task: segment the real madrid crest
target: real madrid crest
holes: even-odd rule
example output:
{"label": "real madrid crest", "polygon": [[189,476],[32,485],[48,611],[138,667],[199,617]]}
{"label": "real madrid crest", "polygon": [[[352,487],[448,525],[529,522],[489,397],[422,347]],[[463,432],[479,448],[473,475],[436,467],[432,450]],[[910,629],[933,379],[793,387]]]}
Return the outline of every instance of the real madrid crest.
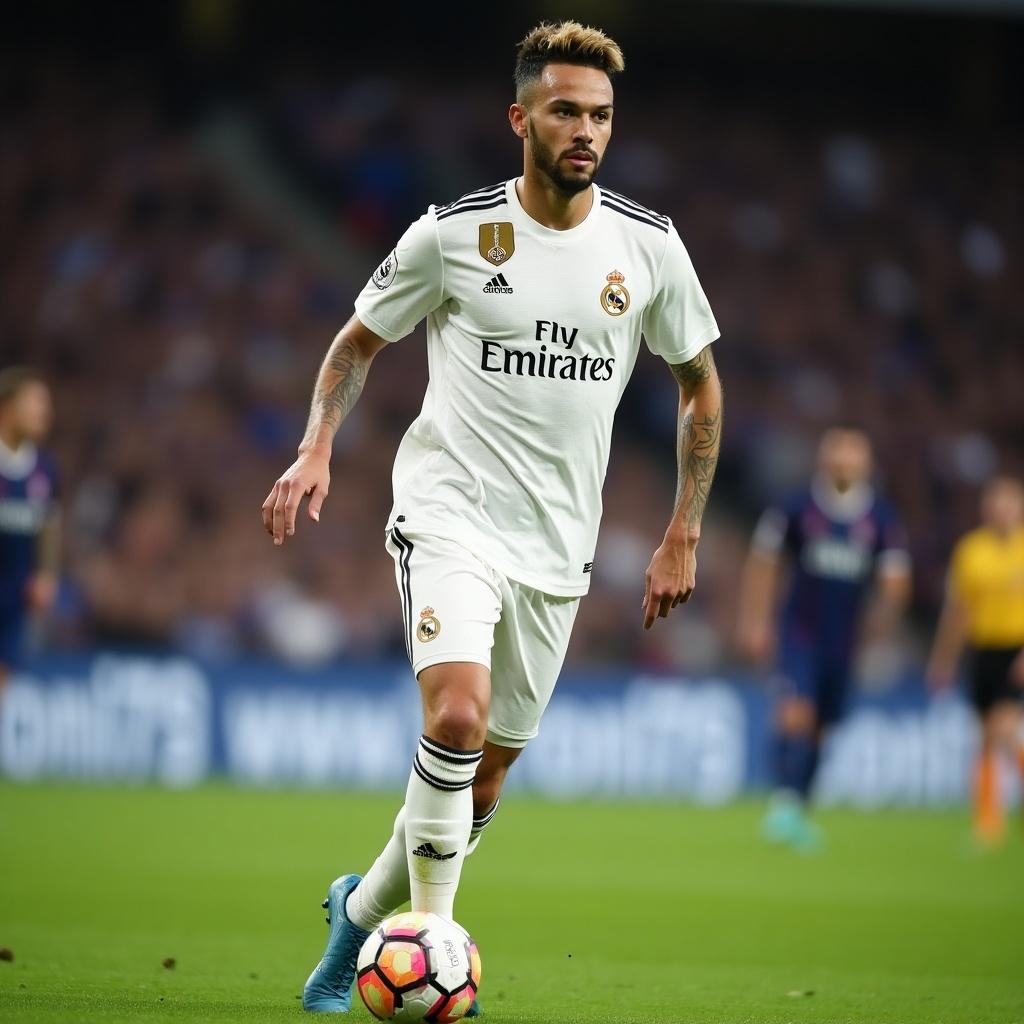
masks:
{"label": "real madrid crest", "polygon": [[398,267],[397,253],[394,249],[374,272],[371,279],[374,285],[380,290],[386,290],[393,282],[397,273]]}
{"label": "real madrid crest", "polygon": [[515,250],[514,228],[512,222],[494,222],[479,224],[479,251],[481,256],[493,265],[498,266],[504,264],[513,254]]}
{"label": "real madrid crest", "polygon": [[630,295],[623,283],[625,279],[624,275],[617,270],[613,270],[606,277],[607,284],[601,292],[601,305],[608,314],[614,316],[619,316],[626,312],[630,303]]}
{"label": "real madrid crest", "polygon": [[421,611],[420,618],[416,633],[419,641],[424,643],[429,642],[436,638],[440,632],[441,625],[438,619],[434,614],[434,609],[428,606]]}

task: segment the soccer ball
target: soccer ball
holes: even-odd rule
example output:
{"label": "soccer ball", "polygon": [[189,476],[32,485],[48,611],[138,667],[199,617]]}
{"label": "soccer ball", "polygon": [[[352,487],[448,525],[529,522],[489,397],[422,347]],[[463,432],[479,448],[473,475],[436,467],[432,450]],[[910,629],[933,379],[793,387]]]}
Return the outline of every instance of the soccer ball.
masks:
{"label": "soccer ball", "polygon": [[391,917],[370,934],[360,952],[357,964],[357,987],[366,1006],[377,1019],[404,1022],[431,1022],[450,1024],[464,1017],[475,999],[481,976],[481,963],[476,944],[460,926],[433,913],[407,912]]}

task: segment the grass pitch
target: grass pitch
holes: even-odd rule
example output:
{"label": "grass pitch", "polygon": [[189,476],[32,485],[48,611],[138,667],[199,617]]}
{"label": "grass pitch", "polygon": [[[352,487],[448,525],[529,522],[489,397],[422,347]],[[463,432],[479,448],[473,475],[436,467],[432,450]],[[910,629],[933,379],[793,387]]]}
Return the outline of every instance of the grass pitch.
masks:
{"label": "grass pitch", "polygon": [[[833,812],[820,815],[829,839],[824,854],[807,858],[762,845],[757,838],[758,804],[703,810],[666,804],[553,804],[510,796],[465,872],[457,913],[482,948],[485,1021],[728,1024],[751,1022],[1004,1024],[1024,1020],[1024,839],[1018,834],[994,855],[971,853],[962,814]],[[189,792],[0,784],[0,946],[12,950],[14,961],[0,960],[0,1020],[7,1022],[160,1022],[303,1021],[299,993],[327,935],[319,902],[329,882],[342,871],[365,869],[389,832],[397,798],[327,793],[263,792],[212,786]],[[357,998],[351,1021],[371,1020]]]}

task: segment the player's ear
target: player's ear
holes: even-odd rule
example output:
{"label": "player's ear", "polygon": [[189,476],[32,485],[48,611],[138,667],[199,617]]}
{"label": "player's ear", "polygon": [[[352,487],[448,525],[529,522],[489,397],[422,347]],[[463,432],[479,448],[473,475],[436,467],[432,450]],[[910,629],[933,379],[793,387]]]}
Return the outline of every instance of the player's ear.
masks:
{"label": "player's ear", "polygon": [[513,131],[519,138],[525,139],[527,135],[526,123],[527,111],[524,105],[517,103],[510,105],[508,117]]}

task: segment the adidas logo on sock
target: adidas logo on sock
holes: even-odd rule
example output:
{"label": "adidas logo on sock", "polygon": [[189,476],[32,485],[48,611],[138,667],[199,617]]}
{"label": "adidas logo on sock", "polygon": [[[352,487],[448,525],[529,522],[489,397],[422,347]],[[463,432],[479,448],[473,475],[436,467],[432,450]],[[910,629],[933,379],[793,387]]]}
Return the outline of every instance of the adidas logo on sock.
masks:
{"label": "adidas logo on sock", "polygon": [[506,280],[503,274],[499,274],[489,280],[483,289],[483,293],[494,293],[509,294],[513,293],[513,289]]}
{"label": "adidas logo on sock", "polygon": [[441,861],[445,861],[456,857],[456,852],[442,854],[437,851],[430,842],[425,842],[413,850],[413,855],[430,859]]}

